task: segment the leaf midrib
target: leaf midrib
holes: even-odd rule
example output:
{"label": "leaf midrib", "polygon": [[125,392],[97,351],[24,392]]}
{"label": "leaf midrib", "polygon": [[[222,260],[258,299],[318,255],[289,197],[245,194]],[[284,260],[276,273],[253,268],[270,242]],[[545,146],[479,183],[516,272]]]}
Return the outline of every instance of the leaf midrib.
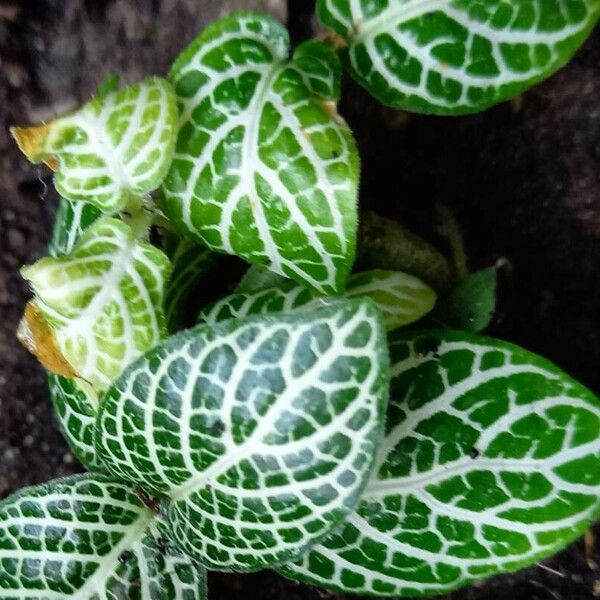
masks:
{"label": "leaf midrib", "polygon": [[382,31],[386,31],[390,28],[390,23],[405,22],[422,16],[437,9],[441,9],[450,4],[449,0],[418,0],[410,3],[398,6],[389,6],[385,9],[377,16],[364,22],[353,21],[351,30],[357,32],[348,36],[351,42],[356,43],[360,43]]}
{"label": "leaf midrib", "polygon": [[[242,149],[242,170],[245,171],[244,179],[249,182],[248,194],[251,210],[257,225],[258,230],[265,246],[264,252],[272,259],[276,259],[280,254],[270,232],[270,228],[263,211],[260,198],[256,188],[256,171],[255,164],[258,159],[259,140],[258,139],[259,125],[267,95],[275,78],[279,75],[284,65],[281,61],[276,61],[265,74],[255,93],[254,97],[248,108],[248,113],[250,117]],[[227,234],[229,238],[229,230]]]}
{"label": "leaf midrib", "polygon": [[148,508],[142,507],[140,511],[138,521],[129,534],[125,535],[119,543],[112,548],[111,552],[102,558],[99,562],[99,567],[92,577],[72,596],[73,600],[88,600],[92,596],[92,592],[101,590],[110,576],[114,575],[114,568],[111,569],[118,560],[120,555],[131,547],[136,541],[140,541],[144,538],[149,527],[156,515]]}

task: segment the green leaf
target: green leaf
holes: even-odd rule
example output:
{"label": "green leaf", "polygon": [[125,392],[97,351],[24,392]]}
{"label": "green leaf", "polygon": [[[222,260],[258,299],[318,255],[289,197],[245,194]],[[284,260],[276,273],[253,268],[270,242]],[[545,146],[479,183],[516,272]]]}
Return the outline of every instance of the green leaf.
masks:
{"label": "green leaf", "polygon": [[175,225],[216,251],[237,255],[254,264],[263,265],[321,293],[334,294],[342,291],[354,260],[357,219],[358,154],[351,133],[334,108],[339,95],[340,65],[335,53],[324,44],[315,41],[302,44],[288,61],[289,41],[285,28],[269,16],[251,13],[236,13],[212,24],[179,57],[170,73],[181,107],[180,128],[174,161],[163,185],[162,208]]}
{"label": "green leaf", "polygon": [[287,285],[289,280],[285,277],[263,267],[251,265],[241,279],[235,289],[236,293],[245,293],[247,294],[259,292],[270,288],[282,285]]}
{"label": "green leaf", "polygon": [[437,248],[396,221],[379,215],[371,211],[361,211],[360,219],[359,242],[357,257],[357,267],[361,270],[382,269],[409,273],[417,277],[437,290],[442,292],[452,287],[456,276],[454,269],[450,262]]}
{"label": "green leaf", "polygon": [[70,253],[73,249],[82,232],[103,214],[93,205],[83,202],[71,202],[63,198],[61,198],[55,219],[51,239],[48,250],[50,255],[54,257],[62,256]]}
{"label": "green leaf", "polygon": [[0,503],[0,597],[7,599],[26,598],[30,600],[44,600],[72,598],[98,600],[106,598],[128,598],[142,600],[204,599],[206,595],[205,570],[182,555],[166,542],[160,523],[129,486],[108,477],[97,475],[81,475],[53,481],[47,484],[25,489]]}
{"label": "green leaf", "polygon": [[105,96],[109,94],[118,90],[120,86],[120,75],[113,73],[111,73],[101,82],[97,88],[96,92],[96,96]]}
{"label": "green leaf", "polygon": [[319,19],[347,41],[347,63],[354,78],[384,104],[413,111],[438,114],[457,114],[475,112],[517,95],[554,72],[567,62],[587,37],[600,16],[599,0],[488,0],[482,3],[471,0],[378,0],[374,1],[318,0]]}
{"label": "green leaf", "polygon": [[[434,291],[415,277],[404,273],[377,270],[352,275],[349,279],[345,296],[349,298],[370,297],[382,314],[386,329],[391,330],[412,323],[431,311],[435,303],[436,295]],[[315,294],[308,289],[291,281],[287,281],[275,287],[267,288],[255,293],[234,293],[201,310],[197,322],[215,323],[228,318],[239,318],[254,314],[265,314],[291,311],[299,308],[312,309],[325,305],[329,300]]]}
{"label": "green leaf", "polygon": [[296,562],[280,568],[282,574],[329,588],[357,593],[416,596],[440,594],[502,571],[513,571],[553,554],[581,535],[600,512],[600,401],[593,394],[545,360],[511,344],[466,333],[452,332],[428,332],[391,336],[392,375],[390,408],[386,434],[373,473],[360,505],[339,530]]}
{"label": "green leaf", "polygon": [[141,199],[159,186],[171,162],[176,138],[177,110],[175,95],[167,82],[159,78],[152,78],[140,83],[96,97],[77,111],[39,126],[12,129],[12,133],[28,159],[35,163],[45,162],[55,170],[55,185],[59,194],[69,200],[89,202],[107,214],[123,210],[135,199]]}
{"label": "green leaf", "polygon": [[166,286],[165,295],[165,314],[167,326],[170,331],[175,331],[180,328],[184,320],[184,314],[187,300],[191,291],[206,275],[215,262],[215,254],[205,247],[185,239],[181,239],[170,257],[173,266],[171,274]]}
{"label": "green leaf", "polygon": [[250,571],[292,558],[324,535],[356,505],[365,482],[380,438],[387,396],[388,370],[385,334],[376,308],[368,301],[342,301],[321,310],[293,315],[225,321],[214,326],[203,325],[176,335],[158,346],[128,368],[107,392],[98,417],[96,445],[101,460],[113,474],[165,499],[163,507],[173,540],[185,553],[212,569]]}
{"label": "green leaf", "polygon": [[493,266],[470,274],[454,288],[450,294],[439,302],[432,316],[436,321],[447,327],[469,331],[478,332],[487,328],[493,318],[496,306],[497,271]]}
{"label": "green leaf", "polygon": [[102,218],[91,225],[83,232],[70,254],[57,258],[47,257],[22,270],[23,276],[30,282],[35,293],[35,303],[52,328],[58,348],[77,376],[89,383],[97,392],[106,388],[120,373],[127,364],[159,341],[164,329],[162,312],[164,283],[169,274],[170,264],[166,256],[159,250],[148,244],[136,240],[130,228],[123,222],[110,218]]}
{"label": "green leaf", "polygon": [[95,422],[99,401],[95,394],[84,391],[75,381],[65,377],[49,373],[47,374],[50,396],[61,430],[73,453],[80,462],[90,471],[105,471],[98,459],[94,445]]}

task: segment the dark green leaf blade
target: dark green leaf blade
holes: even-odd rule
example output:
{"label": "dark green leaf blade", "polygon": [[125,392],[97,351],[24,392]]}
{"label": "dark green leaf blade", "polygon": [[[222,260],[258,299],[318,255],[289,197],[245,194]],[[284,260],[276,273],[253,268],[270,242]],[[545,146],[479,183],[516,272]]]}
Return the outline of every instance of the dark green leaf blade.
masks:
{"label": "dark green leaf blade", "polygon": [[451,329],[457,329],[474,332],[480,332],[488,327],[494,315],[496,308],[497,270],[494,266],[470,274],[453,289],[447,297],[441,298],[430,318],[442,325]]}
{"label": "dark green leaf blade", "polygon": [[169,257],[172,264],[172,270],[165,287],[164,310],[167,327],[169,331],[174,332],[178,330],[185,321],[185,312],[187,300],[192,290],[207,274],[214,264],[216,255],[203,245],[199,245],[189,240],[181,239]]}
{"label": "dark green leaf blade", "polygon": [[387,396],[388,364],[385,334],[377,309],[367,300],[339,301],[326,308],[294,315],[256,317],[226,320],[214,326],[202,325],[172,337],[131,365],[106,394],[98,417],[96,446],[103,463],[115,475],[165,498],[165,512],[173,539],[185,553],[214,569],[256,570],[291,558],[327,533],[356,505],[371,466],[380,436]]}
{"label": "dark green leaf blade", "polygon": [[174,550],[164,539],[162,528],[154,513],[146,507],[131,487],[112,478],[99,475],[78,475],[22,490],[0,503],[0,597],[5,599],[24,598],[31,600],[134,598],[141,600],[171,600],[175,599],[204,600],[206,592],[205,570]]}
{"label": "dark green leaf blade", "polygon": [[61,197],[59,204],[53,227],[52,236],[48,249],[50,256],[55,257],[66,255],[70,253],[73,249],[82,232],[102,215],[101,211],[91,204],[84,202],[73,202]]}
{"label": "dark green leaf blade", "polygon": [[348,41],[347,60],[350,71],[356,80],[383,103],[394,107],[418,112],[453,115],[478,111],[517,95],[553,73],[567,62],[585,40],[600,16],[600,5],[597,0],[491,0],[482,3],[469,0],[378,0],[374,2],[350,2],[346,0],[318,0],[318,13],[321,21]]}
{"label": "dark green leaf blade", "polygon": [[47,376],[50,396],[61,431],[76,458],[91,472],[104,471],[100,462],[97,457],[94,445],[95,423],[98,405],[98,398],[92,393],[87,393],[81,389],[75,381],[49,372]]}

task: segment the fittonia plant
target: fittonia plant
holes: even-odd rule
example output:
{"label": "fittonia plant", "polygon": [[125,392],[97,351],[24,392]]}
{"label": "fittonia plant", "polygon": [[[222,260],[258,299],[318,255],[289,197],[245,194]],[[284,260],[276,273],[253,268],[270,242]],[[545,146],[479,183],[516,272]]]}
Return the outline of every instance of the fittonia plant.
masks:
{"label": "fittonia plant", "polygon": [[[167,79],[153,78],[125,88],[110,78],[87,105],[44,125],[12,130],[26,157],[52,167],[61,201],[48,257],[22,270],[34,293],[20,327],[20,338],[47,368],[56,415],[71,449],[90,472],[24,490],[0,503],[0,595],[4,598],[205,598],[207,569],[245,571],[272,567],[285,576],[335,590],[385,596],[416,596],[445,592],[496,573],[515,570],[556,552],[582,533],[600,513],[600,400],[550,363],[522,349],[476,333],[489,322],[496,282],[492,269],[473,275],[438,300],[426,273],[390,271],[391,256],[361,272],[353,272],[357,232],[358,153],[351,132],[337,111],[342,65],[377,98],[390,106],[449,115],[479,110],[517,94],[566,62],[599,19],[599,0],[528,0],[476,2],[468,0],[319,0],[318,15],[335,33],[290,50],[287,31],[271,17],[253,13],[235,13],[209,26],[176,61]],[[234,293],[189,311],[193,288],[210,288],[224,252],[253,264]],[[470,331],[428,330],[428,323],[457,323]]]}

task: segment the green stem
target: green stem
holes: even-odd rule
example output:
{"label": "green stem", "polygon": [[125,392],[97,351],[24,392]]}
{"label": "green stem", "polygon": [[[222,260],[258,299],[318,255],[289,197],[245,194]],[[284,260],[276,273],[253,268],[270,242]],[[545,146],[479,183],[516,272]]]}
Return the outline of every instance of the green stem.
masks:
{"label": "green stem", "polygon": [[371,269],[375,268],[402,271],[415,275],[440,292],[448,291],[456,281],[456,274],[452,264],[443,254],[432,245],[397,222],[379,215],[370,211],[362,211],[358,241],[357,264],[358,269]]}

